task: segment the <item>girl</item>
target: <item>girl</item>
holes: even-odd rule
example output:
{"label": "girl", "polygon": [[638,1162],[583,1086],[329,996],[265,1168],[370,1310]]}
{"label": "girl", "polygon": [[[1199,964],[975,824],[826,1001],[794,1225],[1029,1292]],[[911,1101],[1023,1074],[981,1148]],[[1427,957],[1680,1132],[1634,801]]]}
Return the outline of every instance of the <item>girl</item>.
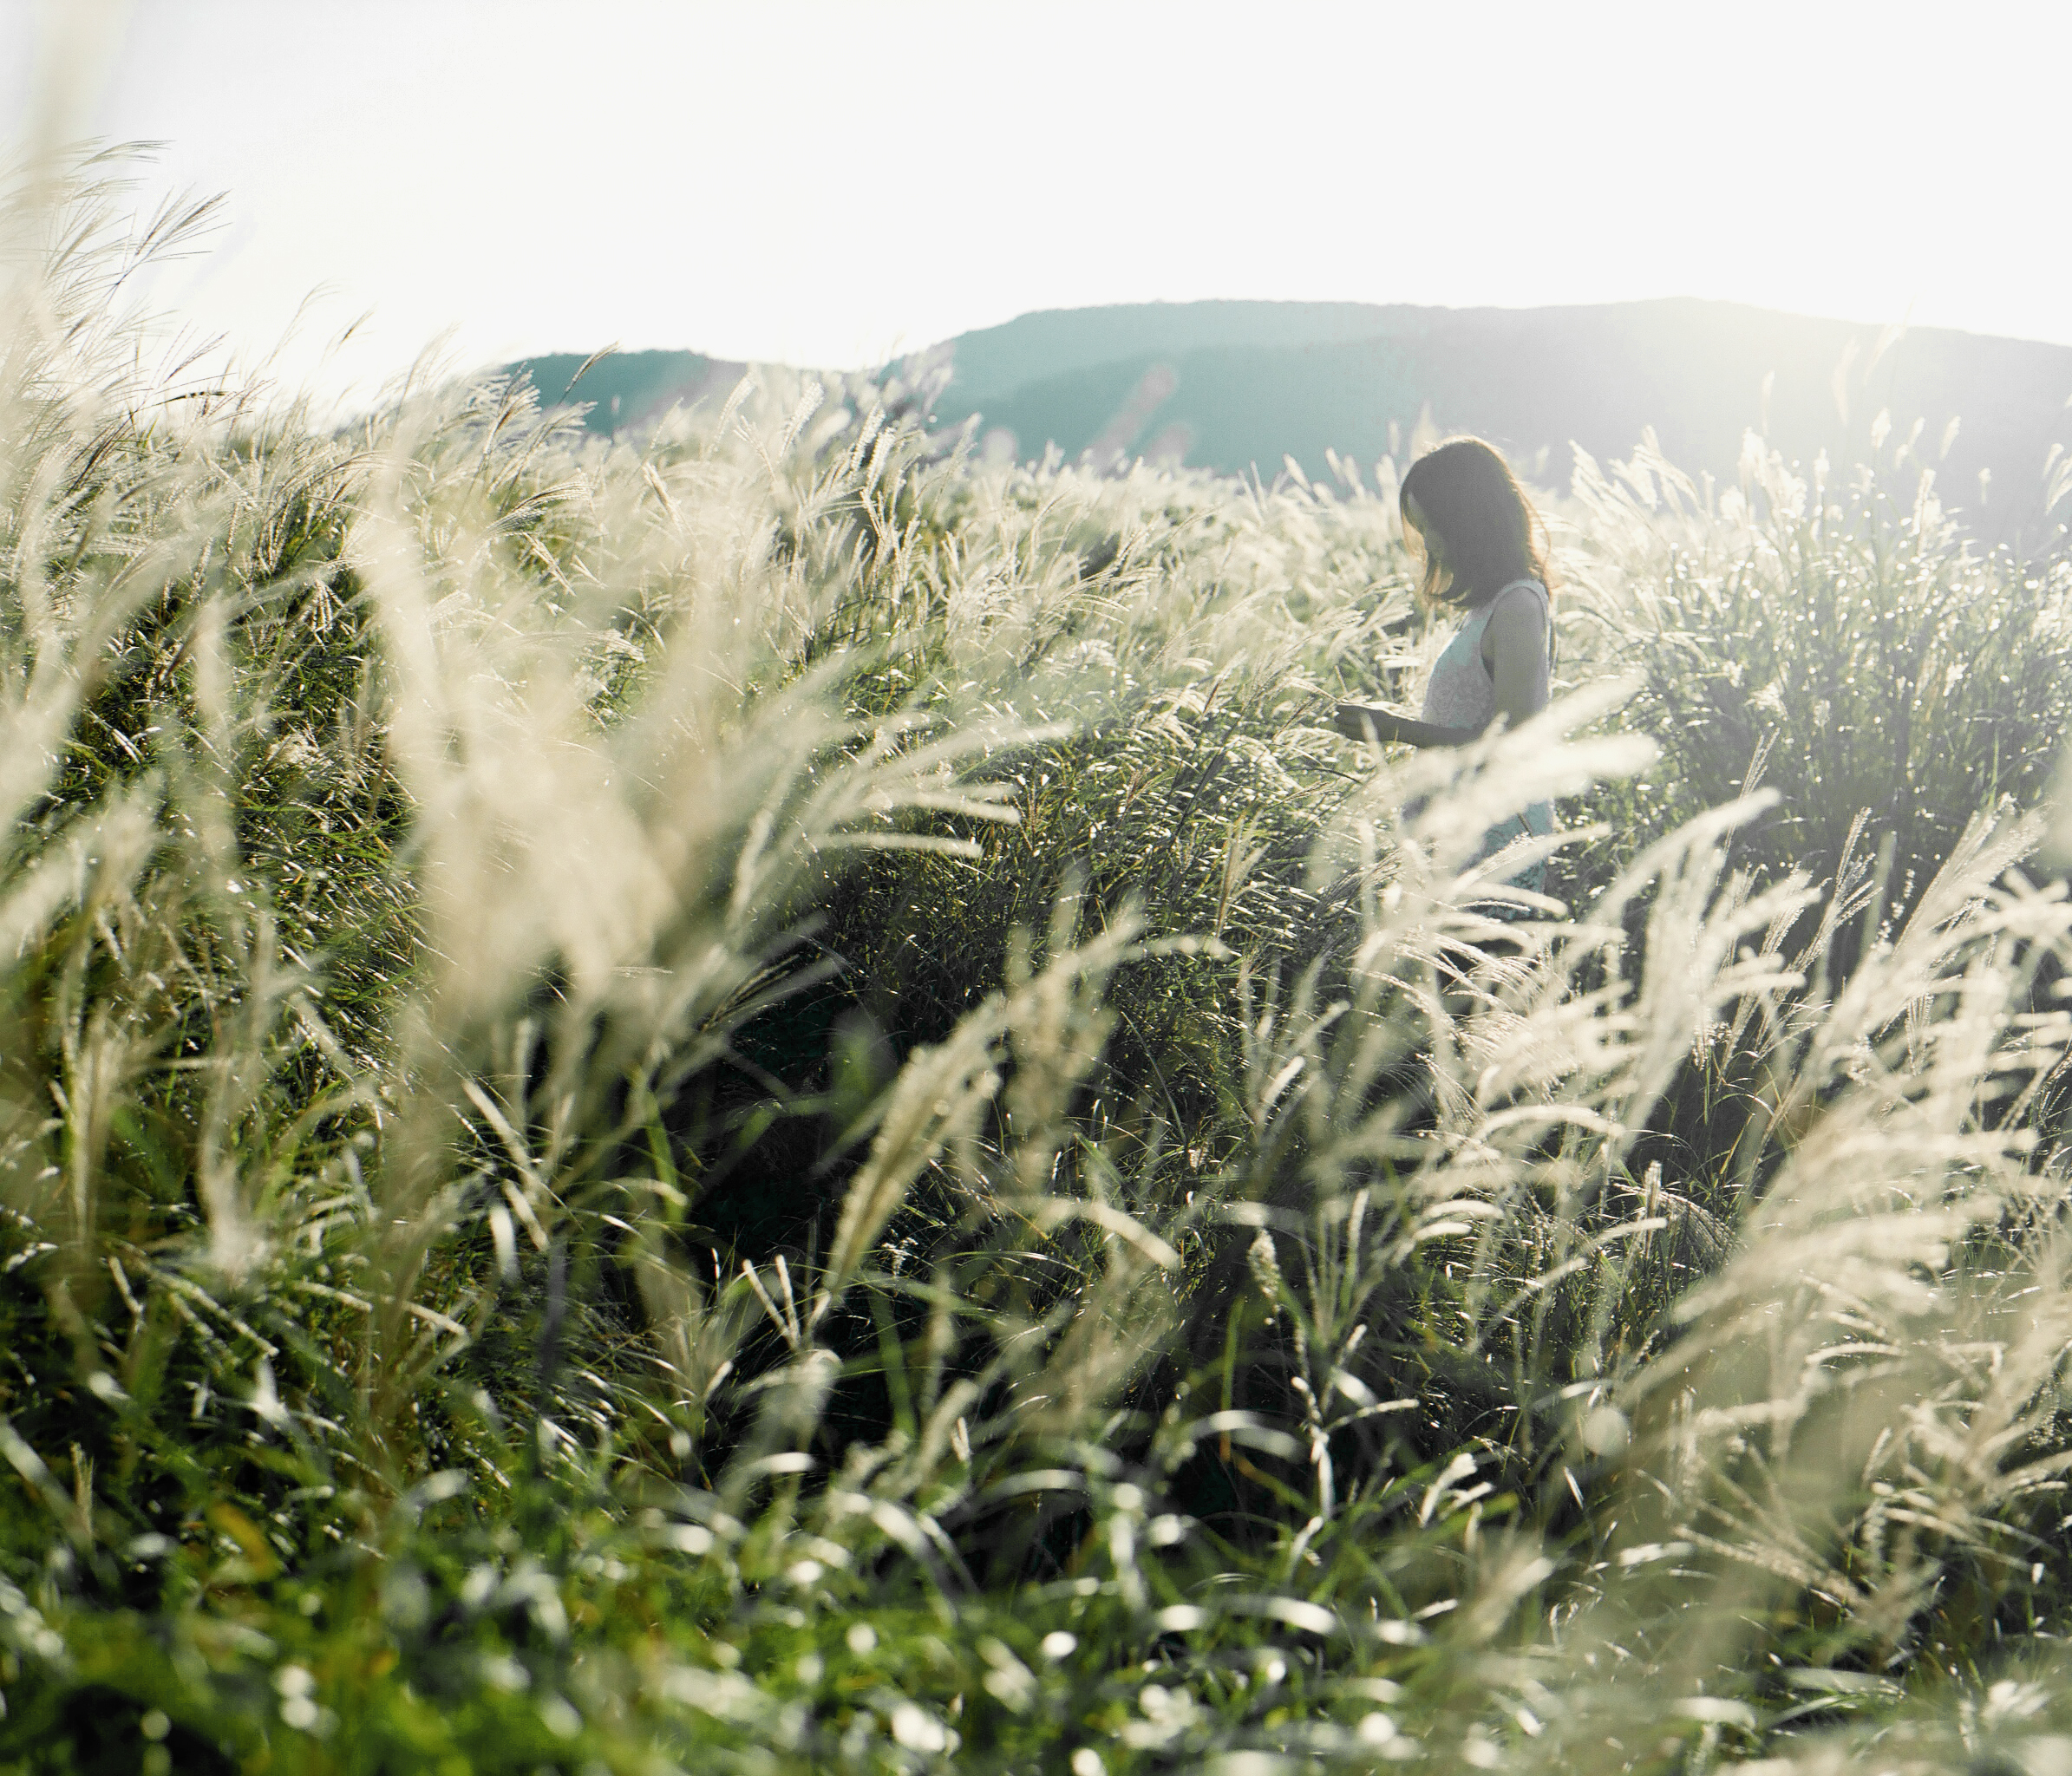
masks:
{"label": "girl", "polygon": [[[1406,545],[1424,563],[1418,597],[1428,606],[1449,605],[1467,613],[1433,668],[1420,719],[1414,721],[1377,705],[1345,702],[1338,704],[1333,726],[1352,738],[1419,746],[1461,746],[1478,739],[1500,714],[1513,728],[1547,705],[1553,648],[1544,528],[1501,454],[1480,438],[1462,437],[1444,442],[1411,465],[1400,486],[1399,505]],[[1553,830],[1552,804],[1539,800],[1490,831],[1480,855],[1486,857],[1526,833],[1543,835]],[[1541,861],[1510,879],[1536,893],[1542,889],[1546,866]]]}

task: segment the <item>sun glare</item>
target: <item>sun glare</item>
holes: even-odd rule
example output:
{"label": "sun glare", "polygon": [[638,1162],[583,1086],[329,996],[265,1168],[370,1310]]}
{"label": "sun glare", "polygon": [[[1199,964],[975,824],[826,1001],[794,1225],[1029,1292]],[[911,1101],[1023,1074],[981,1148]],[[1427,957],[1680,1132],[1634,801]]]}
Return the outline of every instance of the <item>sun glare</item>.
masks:
{"label": "sun glare", "polygon": [[[460,362],[620,343],[836,367],[858,366],[1032,309],[1244,297],[1516,307],[1697,294],[1803,312],[2072,340],[2062,290],[2072,248],[2026,222],[2036,167],[2051,163],[2052,75],[2068,28],[2037,13],[1988,12],[1970,29],[1916,34],[1892,9],[1535,7],[1286,6],[823,4],[363,3],[348,7],[215,0],[118,9],[69,3],[0,11],[5,86],[78,135],[163,140],[162,181],[229,193],[227,230],[162,298],[252,359],[271,349],[311,292],[324,293],[281,363],[333,382],[389,374],[441,336]],[[318,372],[324,343],[369,310],[356,339]],[[1949,250],[1964,238],[1998,243],[1991,253]]]}

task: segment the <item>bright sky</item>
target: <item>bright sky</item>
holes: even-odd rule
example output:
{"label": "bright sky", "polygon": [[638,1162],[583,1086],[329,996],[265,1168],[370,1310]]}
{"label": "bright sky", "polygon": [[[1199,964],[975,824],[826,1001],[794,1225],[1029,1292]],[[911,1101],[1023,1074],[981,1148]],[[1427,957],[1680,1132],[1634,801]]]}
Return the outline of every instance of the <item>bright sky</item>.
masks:
{"label": "bright sky", "polygon": [[[2057,194],[2072,7],[1977,0],[1933,11],[1898,0],[1716,0],[1716,4],[1495,0],[1226,4],[1201,0],[0,0],[0,118],[17,120],[16,145],[37,134],[165,140],[155,184],[228,193],[230,221],[210,256],[160,281],[156,298],[254,359],[275,345],[307,295],[329,291],[280,366],[328,394],[369,390],[443,333],[458,363],[608,343],[846,368],[1049,306],[1231,297],[1520,306],[1691,294],[1877,322],[1899,319],[2072,343],[2072,240]],[[321,368],[324,341],[368,308],[373,319]]]}

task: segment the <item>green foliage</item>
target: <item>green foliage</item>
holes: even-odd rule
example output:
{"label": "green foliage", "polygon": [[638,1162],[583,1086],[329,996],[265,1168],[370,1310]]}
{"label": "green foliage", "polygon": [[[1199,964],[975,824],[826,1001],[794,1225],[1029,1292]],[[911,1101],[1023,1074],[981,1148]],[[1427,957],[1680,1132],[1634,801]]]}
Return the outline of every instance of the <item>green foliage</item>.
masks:
{"label": "green foliage", "polygon": [[1624,715],[1659,741],[1663,754],[1644,788],[1616,793],[1605,809],[1631,840],[1653,838],[1761,783],[1776,791],[1778,804],[1736,839],[1735,858],[1772,880],[1797,867],[1829,878],[1867,825],[1873,854],[1886,846],[1888,904],[1909,907],[1951,852],[1971,813],[2006,795],[2034,806],[2048,787],[2072,702],[2072,583],[2064,563],[2019,564],[2002,552],[1984,555],[1941,509],[1925,475],[1912,510],[1898,510],[1867,472],[1842,494],[1794,473],[1751,439],[1740,486],[1713,497],[1709,513],[1691,483],[1646,448],[1608,477],[1585,460],[1576,484],[1579,519],[1623,593],[1608,601],[1595,656],[1637,676],[1642,694]]}
{"label": "green foliage", "polygon": [[[1359,485],[1006,468],[940,455],[870,387],[755,388],[627,449],[541,419],[522,384],[402,396],[352,438],[208,402],[175,425],[94,297],[110,220],[94,168],[5,214],[23,244],[8,314],[0,769],[0,1767],[29,1770],[1101,1770],[1442,1767],[1677,1770],[1745,1755],[1840,1768],[1860,1727],[1909,1759],[2043,1756],[2069,1584],[2056,1551],[2071,1308],[2056,1088],[2071,1025],[2048,990],[2072,944],[2072,904],[2026,876],[2060,719],[2058,571],[1972,558],[1934,517],[1817,506],[1758,452],[1743,506],[1702,510],[1645,454],[1563,506],[1565,700],[1528,728],[1450,756],[1379,761],[1320,725],[1340,694],[1405,695],[1424,654],[1386,499]],[[1559,846],[1568,900],[1504,922],[1481,832],[1546,795],[1610,822]],[[1743,793],[1745,737],[1784,796]]]}

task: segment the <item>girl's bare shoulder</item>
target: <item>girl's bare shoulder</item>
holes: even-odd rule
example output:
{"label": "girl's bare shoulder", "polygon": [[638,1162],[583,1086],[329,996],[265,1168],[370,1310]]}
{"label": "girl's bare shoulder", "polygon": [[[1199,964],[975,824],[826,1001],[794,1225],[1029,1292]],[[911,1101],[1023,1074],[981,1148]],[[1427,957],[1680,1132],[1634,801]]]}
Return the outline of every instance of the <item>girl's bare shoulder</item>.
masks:
{"label": "girl's bare shoulder", "polygon": [[1487,643],[1498,646],[1513,643],[1533,646],[1543,645],[1549,624],[1549,599],[1545,588],[1536,580],[1519,580],[1506,587],[1494,597],[1486,631]]}

